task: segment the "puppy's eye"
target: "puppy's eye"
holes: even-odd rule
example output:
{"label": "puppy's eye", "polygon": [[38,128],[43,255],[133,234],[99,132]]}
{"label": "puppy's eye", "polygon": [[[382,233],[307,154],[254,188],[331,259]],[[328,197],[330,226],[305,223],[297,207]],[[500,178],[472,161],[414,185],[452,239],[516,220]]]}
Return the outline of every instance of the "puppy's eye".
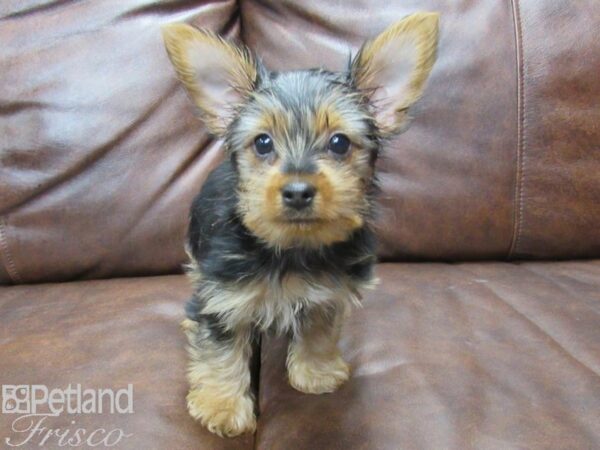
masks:
{"label": "puppy's eye", "polygon": [[261,156],[265,156],[269,154],[273,151],[273,143],[272,139],[269,135],[265,134],[260,134],[255,138],[254,143],[256,153]]}
{"label": "puppy's eye", "polygon": [[345,155],[348,151],[350,147],[350,140],[346,135],[338,133],[333,135],[330,139],[328,145],[328,150],[336,155],[340,156]]}

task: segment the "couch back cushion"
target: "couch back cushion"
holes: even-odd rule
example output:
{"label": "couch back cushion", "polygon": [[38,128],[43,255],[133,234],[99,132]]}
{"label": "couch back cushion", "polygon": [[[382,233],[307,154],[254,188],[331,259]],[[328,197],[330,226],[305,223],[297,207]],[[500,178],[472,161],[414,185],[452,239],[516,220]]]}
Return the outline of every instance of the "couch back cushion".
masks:
{"label": "couch back cushion", "polygon": [[187,214],[192,198],[208,173],[221,157],[218,143],[209,138],[175,77],[165,53],[160,31],[161,24],[176,21],[185,21],[232,36],[240,35],[235,1],[177,2],[156,2],[148,0],[125,0],[117,2],[100,1],[82,2],[13,1],[3,6],[0,45],[0,137],[0,277],[13,282],[28,282],[172,272],[179,270],[184,257],[183,246]]}
{"label": "couch back cushion", "polygon": [[331,69],[344,69],[349,52],[393,21],[420,9],[442,12],[439,55],[424,96],[415,109],[411,129],[388,144],[378,166],[383,189],[378,224],[381,257],[386,260],[443,259],[570,258],[600,256],[600,82],[600,42],[597,38],[600,4],[592,0],[568,3],[557,0],[447,2],[431,0],[392,2],[385,0],[335,2],[262,0],[161,3],[127,0],[115,7],[114,2],[6,2],[0,32],[0,112],[0,282],[22,282],[172,272],[185,260],[182,247],[189,204],[210,170],[221,160],[220,143],[211,139],[194,116],[194,109],[176,80],[161,43],[160,24],[182,20],[242,39],[274,70],[322,66]]}

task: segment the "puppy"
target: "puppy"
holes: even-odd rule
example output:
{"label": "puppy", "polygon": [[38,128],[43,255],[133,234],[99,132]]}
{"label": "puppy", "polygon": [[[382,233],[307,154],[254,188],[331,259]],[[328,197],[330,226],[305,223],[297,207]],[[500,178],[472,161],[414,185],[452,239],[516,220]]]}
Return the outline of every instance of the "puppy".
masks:
{"label": "puppy", "polygon": [[187,304],[183,327],[189,341],[189,382],[191,387],[187,399],[189,413],[211,431],[224,437],[254,431],[256,424],[249,366],[253,338],[260,332],[270,330],[290,336],[287,363],[289,384],[301,392],[315,394],[332,392],[349,378],[349,369],[337,346],[342,322],[351,305],[359,303],[361,289],[374,284],[375,241],[372,224],[376,191],[375,164],[385,139],[406,129],[409,108],[421,95],[437,53],[438,14],[418,13],[404,18],[364,44],[345,71],[335,72],[319,69],[284,72],[269,71],[245,48],[226,41],[212,33],[182,24],[166,25],[163,35],[169,57],[210,133],[223,139],[227,159],[208,178],[191,208],[187,246],[190,262],[188,271],[194,285],[194,294]]}

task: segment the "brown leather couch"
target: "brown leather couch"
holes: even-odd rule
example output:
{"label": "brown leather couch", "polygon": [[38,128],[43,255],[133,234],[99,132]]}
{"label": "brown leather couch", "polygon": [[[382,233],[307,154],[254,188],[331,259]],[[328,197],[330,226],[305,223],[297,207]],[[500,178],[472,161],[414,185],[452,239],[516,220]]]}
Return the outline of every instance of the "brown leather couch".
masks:
{"label": "brown leather couch", "polygon": [[[78,383],[91,388],[119,388],[133,384],[134,414],[62,414],[45,421],[48,429],[123,429],[128,435],[116,449],[600,449],[600,259],[600,201],[600,4],[595,0],[496,0],[250,1],[134,1],[6,0],[0,4],[0,278],[0,383],[6,385],[42,384],[55,389]],[[175,77],[160,40],[160,24],[182,20],[245,41],[272,69],[343,68],[350,50],[394,20],[419,9],[442,12],[439,57],[410,130],[391,143],[379,165],[383,188],[380,227],[380,287],[368,295],[344,330],[341,346],[353,369],[353,379],[332,395],[308,396],[291,389],[284,376],[285,341],[265,336],[257,350],[256,372],[259,417],[257,434],[226,440],[213,436],[192,421],[185,410],[185,343],[178,326],[190,288],[180,271],[188,206],[210,170],[221,160],[220,144],[207,135]],[[0,447],[24,440],[24,433],[13,431],[14,414],[0,414]],[[19,448],[40,448],[38,435]],[[49,438],[46,448],[59,448],[55,438]]]}

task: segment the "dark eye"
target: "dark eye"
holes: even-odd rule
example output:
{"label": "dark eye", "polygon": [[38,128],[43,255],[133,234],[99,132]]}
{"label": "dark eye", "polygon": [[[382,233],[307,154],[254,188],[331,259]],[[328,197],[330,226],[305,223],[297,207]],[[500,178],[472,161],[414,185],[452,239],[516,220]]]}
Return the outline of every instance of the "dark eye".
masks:
{"label": "dark eye", "polygon": [[346,135],[337,133],[339,134],[335,134],[330,138],[328,146],[328,150],[337,155],[344,155],[348,152],[350,145],[350,140]]}
{"label": "dark eye", "polygon": [[265,156],[273,151],[273,143],[272,139],[269,135],[265,134],[260,134],[255,138],[254,143],[256,153],[261,156]]}

